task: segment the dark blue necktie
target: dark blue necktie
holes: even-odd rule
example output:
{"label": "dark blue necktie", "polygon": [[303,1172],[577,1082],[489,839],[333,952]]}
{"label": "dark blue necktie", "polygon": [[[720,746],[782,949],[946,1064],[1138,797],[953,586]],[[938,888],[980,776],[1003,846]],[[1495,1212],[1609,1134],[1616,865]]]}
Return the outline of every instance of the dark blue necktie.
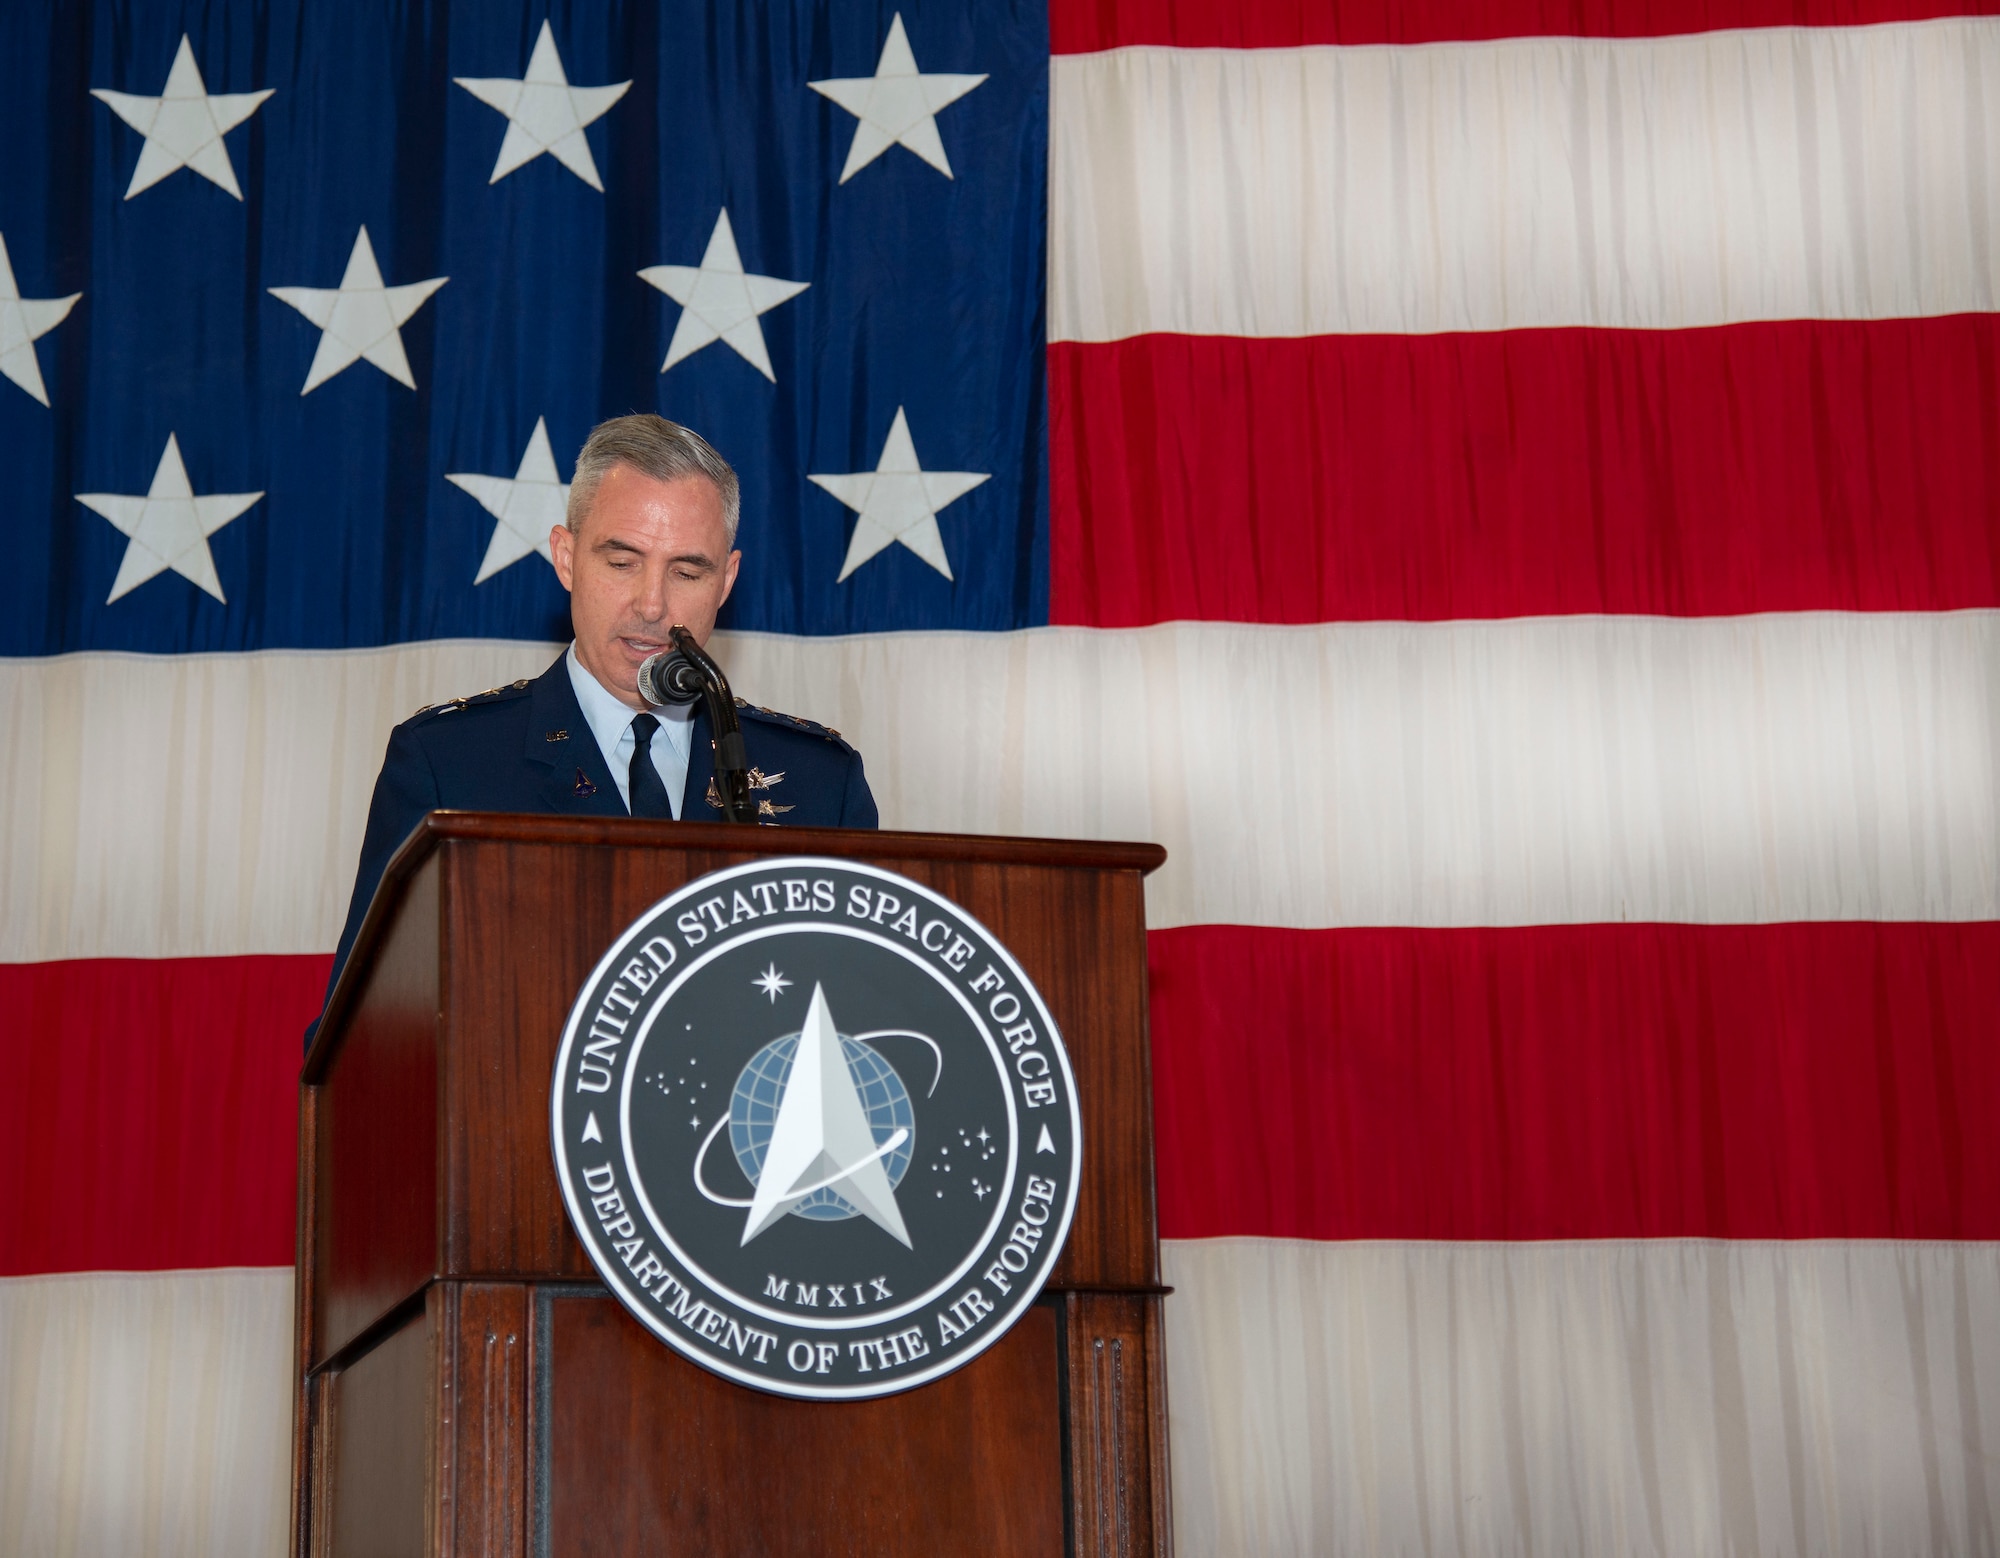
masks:
{"label": "dark blue necktie", "polygon": [[634,740],[634,749],[629,768],[628,785],[631,815],[638,818],[670,819],[672,815],[665,785],[650,755],[650,743],[659,726],[657,718],[649,713],[642,713],[634,717],[630,727]]}

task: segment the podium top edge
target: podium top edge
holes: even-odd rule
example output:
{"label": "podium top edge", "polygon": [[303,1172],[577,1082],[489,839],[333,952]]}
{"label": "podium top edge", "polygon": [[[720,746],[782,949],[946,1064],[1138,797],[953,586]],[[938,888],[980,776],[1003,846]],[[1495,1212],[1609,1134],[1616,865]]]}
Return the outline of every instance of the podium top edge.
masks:
{"label": "podium top edge", "polygon": [[[436,810],[422,818],[403,850],[427,835],[432,844],[460,840],[491,842],[565,844],[602,847],[684,849],[764,855],[827,854],[863,859],[947,860],[1063,868],[1133,870],[1148,875],[1166,861],[1165,847],[1148,842],[950,834],[864,829],[753,826],[715,822],[689,822]],[[415,854],[430,852],[418,843]]]}
{"label": "podium top edge", "polygon": [[943,834],[862,829],[813,828],[434,810],[420,820],[389,862],[335,986],[330,993],[303,1064],[301,1081],[317,1082],[332,1055],[331,1034],[339,1029],[359,991],[356,969],[364,965],[384,931],[399,889],[442,846],[456,842],[534,844],[693,851],[755,856],[826,855],[865,860],[943,861],[1064,869],[1153,871],[1166,861],[1166,849],[1154,843]]}

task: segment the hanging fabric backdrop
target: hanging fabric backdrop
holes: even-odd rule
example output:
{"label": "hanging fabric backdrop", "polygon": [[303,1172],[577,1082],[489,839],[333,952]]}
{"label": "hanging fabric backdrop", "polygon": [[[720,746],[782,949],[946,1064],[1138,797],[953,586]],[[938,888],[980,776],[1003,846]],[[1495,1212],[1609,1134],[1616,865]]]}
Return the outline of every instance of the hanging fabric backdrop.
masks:
{"label": "hanging fabric backdrop", "polygon": [[[997,4],[319,6],[106,0],[0,10],[0,777],[0,1552],[276,1555],[286,1542],[296,1063],[325,978],[387,729],[421,704],[539,672],[567,631],[543,540],[581,437],[600,416],[652,408],[706,430],[745,475],[744,578],[718,642],[739,691],[848,733],[892,827],[1161,840],[1171,853],[1148,894],[1177,1537],[1184,1553],[1986,1552],[2000,1542],[2000,22],[1913,0],[1070,0]],[[869,511],[865,474],[930,471],[928,513]]]}

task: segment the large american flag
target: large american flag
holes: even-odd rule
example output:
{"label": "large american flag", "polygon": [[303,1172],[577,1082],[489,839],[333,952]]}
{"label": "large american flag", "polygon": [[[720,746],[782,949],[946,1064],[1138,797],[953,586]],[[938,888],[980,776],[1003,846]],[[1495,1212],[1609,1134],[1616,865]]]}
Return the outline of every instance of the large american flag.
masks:
{"label": "large american flag", "polygon": [[1176,1535],[1186,1553],[1989,1551],[2000,1522],[2000,22],[1917,0],[1066,0],[1037,4],[96,4],[0,8],[0,1127],[0,1552],[275,1554],[286,1541],[296,1065],[350,890],[369,790],[389,727],[421,704],[538,672],[568,631],[543,541],[583,434],[602,416],[652,409],[701,429],[743,474],[745,567],[717,646],[740,692],[839,727],[863,751],[887,827],[1161,840],[1171,856],[1148,890]]}

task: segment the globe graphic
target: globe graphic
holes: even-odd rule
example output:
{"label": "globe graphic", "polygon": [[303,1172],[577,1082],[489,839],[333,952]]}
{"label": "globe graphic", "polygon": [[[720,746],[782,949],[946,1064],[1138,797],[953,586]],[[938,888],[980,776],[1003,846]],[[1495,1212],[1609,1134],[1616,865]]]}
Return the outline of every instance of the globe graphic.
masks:
{"label": "globe graphic", "polygon": [[[740,1168],[753,1184],[758,1182],[800,1036],[794,1033],[770,1042],[757,1052],[742,1069],[731,1093],[729,1116],[729,1141]],[[900,1184],[912,1160],[914,1141],[914,1112],[908,1093],[898,1073],[879,1052],[844,1036],[839,1037],[842,1052],[864,1108],[873,1139],[878,1147],[900,1128],[911,1134],[880,1159],[892,1189]],[[858,1209],[840,1195],[835,1186],[823,1186],[800,1201],[791,1214],[815,1221],[839,1221],[860,1215]]]}

